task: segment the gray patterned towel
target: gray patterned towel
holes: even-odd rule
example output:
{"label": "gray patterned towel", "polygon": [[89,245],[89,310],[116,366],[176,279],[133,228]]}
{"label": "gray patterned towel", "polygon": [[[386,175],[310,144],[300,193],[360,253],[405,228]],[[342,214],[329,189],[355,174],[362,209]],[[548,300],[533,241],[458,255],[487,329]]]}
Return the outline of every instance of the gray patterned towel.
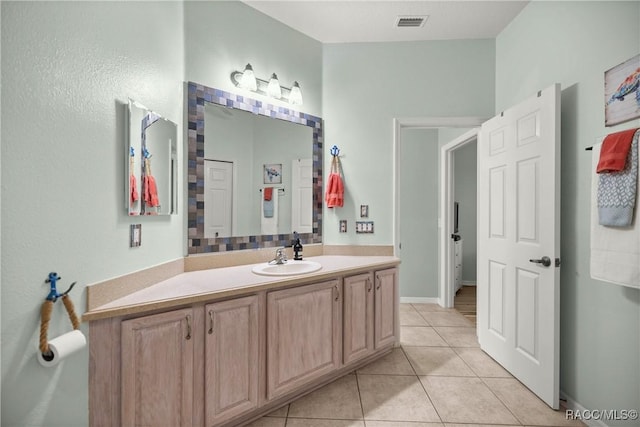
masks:
{"label": "gray patterned towel", "polygon": [[599,220],[599,224],[604,226],[619,227],[626,227],[632,225],[636,198],[638,179],[638,149],[640,134],[640,128],[634,135],[631,147],[628,154],[624,170],[619,172],[603,173],[599,174],[599,179],[597,197]]}

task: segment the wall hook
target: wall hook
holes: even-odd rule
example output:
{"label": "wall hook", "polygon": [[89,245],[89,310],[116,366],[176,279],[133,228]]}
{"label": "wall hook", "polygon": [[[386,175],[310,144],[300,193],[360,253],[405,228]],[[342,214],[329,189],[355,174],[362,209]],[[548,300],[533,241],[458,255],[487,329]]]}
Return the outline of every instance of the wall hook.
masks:
{"label": "wall hook", "polygon": [[340,151],[340,150],[335,144],[330,150],[331,155],[335,157],[339,155]]}
{"label": "wall hook", "polygon": [[73,282],[70,286],[65,292],[61,293],[57,292],[56,282],[62,278],[55,272],[50,272],[48,278],[45,282],[50,284],[50,291],[46,299],[46,300],[54,302],[59,298],[66,296],[72,289],[75,286],[76,282]]}

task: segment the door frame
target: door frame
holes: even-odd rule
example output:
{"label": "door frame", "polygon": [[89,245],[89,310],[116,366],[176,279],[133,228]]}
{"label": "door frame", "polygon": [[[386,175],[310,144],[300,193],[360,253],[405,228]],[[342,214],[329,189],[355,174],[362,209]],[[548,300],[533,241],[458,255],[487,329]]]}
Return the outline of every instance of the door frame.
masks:
{"label": "door frame", "polygon": [[[400,184],[401,134],[403,129],[427,129],[450,128],[478,128],[488,118],[472,116],[463,116],[459,117],[428,117],[406,118],[393,118],[394,132],[393,136],[394,198],[393,220],[394,226],[393,233],[394,255],[399,257],[400,241]],[[444,257],[440,257],[438,272],[439,288],[439,295],[437,299],[439,305],[446,307],[454,306],[452,301],[450,306],[446,306],[445,292],[447,288],[447,281],[446,266],[443,262]],[[442,213],[443,197],[443,181],[440,177],[440,210],[438,222],[439,232],[439,252],[444,254],[448,244],[444,230],[442,218],[448,218]],[[441,157],[440,164],[440,172],[442,177],[443,162]]]}
{"label": "door frame", "polygon": [[454,267],[453,263],[454,253],[454,245],[449,233],[453,228],[454,217],[453,207],[455,199],[455,182],[454,151],[478,139],[480,128],[475,127],[449,142],[440,148],[440,155],[439,216],[440,220],[439,241],[439,251],[441,255],[439,264],[440,284],[440,305],[446,308],[453,308],[455,295],[454,284]]}

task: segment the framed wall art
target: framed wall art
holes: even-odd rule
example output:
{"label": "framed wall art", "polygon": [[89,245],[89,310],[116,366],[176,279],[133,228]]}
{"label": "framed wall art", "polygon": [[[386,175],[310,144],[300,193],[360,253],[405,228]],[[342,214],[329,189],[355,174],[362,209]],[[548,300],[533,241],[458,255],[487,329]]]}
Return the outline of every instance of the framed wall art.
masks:
{"label": "framed wall art", "polygon": [[264,164],[264,177],[263,184],[282,184],[282,164]]}
{"label": "framed wall art", "polygon": [[640,117],[640,54],[606,71],[604,75],[605,85],[604,89],[605,95],[605,126],[612,126],[635,119]]}

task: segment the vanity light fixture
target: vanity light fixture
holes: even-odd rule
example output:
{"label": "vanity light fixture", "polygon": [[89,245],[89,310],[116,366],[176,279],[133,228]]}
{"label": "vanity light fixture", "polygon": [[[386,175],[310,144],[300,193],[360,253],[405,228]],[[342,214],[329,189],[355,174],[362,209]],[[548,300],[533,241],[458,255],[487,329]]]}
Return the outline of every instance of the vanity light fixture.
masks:
{"label": "vanity light fixture", "polygon": [[281,99],[288,102],[293,105],[302,105],[303,103],[300,87],[297,81],[294,82],[293,87],[289,88],[280,85],[276,74],[273,72],[269,81],[256,78],[251,65],[248,63],[243,72],[235,71],[231,73],[231,79],[235,86],[277,99]]}

